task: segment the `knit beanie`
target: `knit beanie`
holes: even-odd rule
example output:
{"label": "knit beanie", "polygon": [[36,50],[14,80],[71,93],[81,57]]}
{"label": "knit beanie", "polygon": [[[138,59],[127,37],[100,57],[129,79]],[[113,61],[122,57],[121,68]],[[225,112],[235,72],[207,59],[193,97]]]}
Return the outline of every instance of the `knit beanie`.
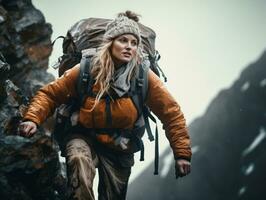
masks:
{"label": "knit beanie", "polygon": [[140,44],[141,40],[141,36],[139,27],[137,22],[138,20],[137,16],[134,16],[133,20],[132,18],[131,20],[130,15],[133,13],[129,11],[128,11],[124,13],[120,13],[117,18],[114,19],[114,20],[107,24],[106,29],[106,31],[103,37],[103,39],[107,40],[111,40],[121,35],[126,34],[133,34],[137,39]]}

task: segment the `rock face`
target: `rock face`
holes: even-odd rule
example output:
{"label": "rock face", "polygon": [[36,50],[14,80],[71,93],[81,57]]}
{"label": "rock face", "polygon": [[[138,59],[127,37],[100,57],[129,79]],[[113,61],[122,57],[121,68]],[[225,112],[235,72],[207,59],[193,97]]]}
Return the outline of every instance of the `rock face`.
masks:
{"label": "rock face", "polygon": [[40,134],[30,139],[17,136],[7,136],[0,139],[0,150],[1,154],[0,165],[0,177],[1,175],[0,184],[0,189],[1,199],[54,199],[55,193],[54,177],[56,177],[59,169],[57,152],[53,148],[51,140],[49,137]]}
{"label": "rock face", "polygon": [[48,66],[48,58],[52,50],[50,38],[52,33],[51,25],[45,22],[45,20],[41,12],[34,8],[30,0],[0,0],[0,50],[9,65],[11,66],[9,72],[9,77],[17,86],[21,88],[24,94],[30,96],[35,92],[35,90],[48,81],[52,81],[53,77],[45,72]]}
{"label": "rock face", "polygon": [[253,200],[261,200],[266,199],[265,187],[266,183],[266,118],[266,52],[261,56],[256,62],[251,64],[246,68],[242,72],[239,79],[235,81],[231,88],[221,91],[209,106],[205,114],[191,123],[189,128],[193,146],[192,169],[192,173],[188,176],[178,180],[174,180],[174,167],[172,153],[170,149],[166,150],[161,157],[160,170],[161,176],[152,176],[153,165],[152,165],[145,171],[129,186],[128,199],[152,199],[156,200],[165,199],[169,200],[173,199],[192,200],[199,199],[222,200],[226,199]]}
{"label": "rock face", "polygon": [[30,99],[40,87],[54,79],[52,75],[47,73],[49,55],[51,54],[52,48],[50,39],[52,31],[50,24],[46,23],[44,17],[40,11],[34,8],[30,0],[0,0],[0,199],[8,199],[12,200],[21,199],[25,200],[38,199],[65,199],[65,180],[59,173],[60,169],[60,165],[58,157],[58,150],[49,136],[44,135],[44,131],[41,127],[39,131],[33,138],[23,138],[17,134],[17,126],[22,117],[25,110]]}

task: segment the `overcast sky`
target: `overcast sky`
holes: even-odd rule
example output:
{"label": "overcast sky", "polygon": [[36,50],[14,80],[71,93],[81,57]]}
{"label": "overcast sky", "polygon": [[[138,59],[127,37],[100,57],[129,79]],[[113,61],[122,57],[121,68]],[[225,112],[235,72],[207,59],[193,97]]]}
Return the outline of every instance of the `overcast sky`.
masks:
{"label": "overcast sky", "polygon": [[[242,69],[257,59],[266,48],[266,0],[166,0],[162,1],[150,0],[77,0],[58,0],[54,1],[42,0],[33,0],[34,5],[44,13],[47,22],[51,23],[53,28],[52,40],[60,35],[65,35],[70,26],[81,19],[90,17],[113,18],[119,13],[128,9],[133,11],[142,15],[140,22],[152,28],[157,34],[156,48],[161,53],[161,59],[159,63],[169,80],[167,86],[180,105],[186,117],[188,122],[203,114],[211,100],[215,97],[220,90],[231,86],[233,81],[237,79]],[[146,160],[144,164],[137,162],[132,174],[133,178],[148,164],[153,160],[153,145],[147,143]],[[58,41],[50,59],[50,65],[61,55],[61,41]],[[160,138],[161,148],[161,153],[168,144],[162,133]]]}

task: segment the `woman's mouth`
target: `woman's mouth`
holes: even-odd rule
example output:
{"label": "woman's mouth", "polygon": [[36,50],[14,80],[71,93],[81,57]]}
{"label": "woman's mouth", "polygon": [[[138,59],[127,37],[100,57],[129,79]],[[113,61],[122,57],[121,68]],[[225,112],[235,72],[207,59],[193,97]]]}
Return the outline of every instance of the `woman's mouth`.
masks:
{"label": "woman's mouth", "polygon": [[125,56],[126,57],[131,57],[131,53],[126,52],[122,54]]}

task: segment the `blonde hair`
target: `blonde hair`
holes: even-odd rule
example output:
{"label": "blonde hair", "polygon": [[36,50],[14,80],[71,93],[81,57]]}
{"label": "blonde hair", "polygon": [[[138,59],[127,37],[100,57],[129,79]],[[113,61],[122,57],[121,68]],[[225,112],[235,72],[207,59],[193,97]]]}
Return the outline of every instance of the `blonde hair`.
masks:
{"label": "blonde hair", "polygon": [[[95,85],[99,83],[99,91],[98,91],[96,96],[94,105],[91,110],[93,110],[103,96],[104,94],[109,95],[110,83],[114,75],[115,69],[114,63],[112,59],[111,52],[111,48],[114,40],[104,40],[98,51],[92,59],[92,66],[91,75],[94,79],[95,81]],[[138,46],[136,56],[132,58],[132,60],[127,64],[130,69],[131,69],[129,73],[128,80],[126,81],[130,81],[136,70],[136,67],[141,63],[142,59],[142,52],[139,44]]]}

